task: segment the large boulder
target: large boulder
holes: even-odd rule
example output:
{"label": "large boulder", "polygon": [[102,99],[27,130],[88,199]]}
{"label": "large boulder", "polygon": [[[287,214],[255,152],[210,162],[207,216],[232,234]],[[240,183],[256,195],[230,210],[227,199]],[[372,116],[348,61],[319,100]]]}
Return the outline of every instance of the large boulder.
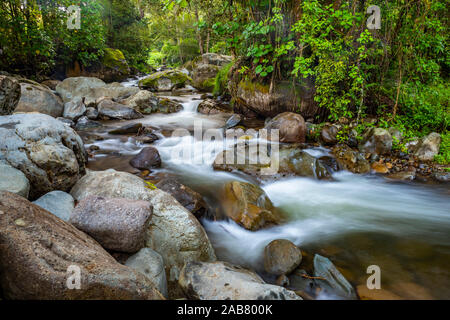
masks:
{"label": "large boulder", "polygon": [[179,282],[185,293],[190,299],[207,300],[303,300],[293,292],[281,287],[265,283],[256,273],[224,262],[207,263],[195,262],[191,262],[186,264],[182,271]]}
{"label": "large boulder", "polygon": [[33,203],[53,214],[62,220],[68,222],[72,213],[74,209],[75,205],[73,197],[69,194],[65,192],[56,190],[48,193],[44,195],[35,201]]}
{"label": "large boulder", "polygon": [[158,109],[159,99],[153,93],[147,90],[139,90],[137,93],[124,100],[120,101],[124,104],[143,114],[150,114],[154,112]]}
{"label": "large boulder", "polygon": [[294,113],[290,112],[286,112],[278,115],[267,123],[265,127],[268,131],[273,130],[279,130],[279,141],[286,143],[304,143],[306,139],[306,125],[303,117],[299,114]]}
{"label": "large boulder", "polygon": [[99,117],[103,119],[110,119],[129,120],[143,118],[143,115],[131,108],[127,106],[113,101],[109,99],[103,99],[98,105],[97,109],[99,114]]}
{"label": "large boulder", "polygon": [[381,128],[371,128],[364,133],[363,138],[359,145],[359,150],[363,152],[380,155],[387,154],[391,151],[392,147],[393,140],[391,135],[388,130]]}
{"label": "large boulder", "polygon": [[229,112],[231,111],[229,105],[227,105],[220,103],[216,100],[210,99],[206,99],[199,104],[197,108],[197,111],[202,114],[211,115],[224,113]]}
{"label": "large boulder", "polygon": [[126,260],[125,265],[141,273],[153,282],[154,286],[163,296],[168,297],[167,279],[166,278],[164,263],[162,256],[154,250],[148,248],[144,248]]}
{"label": "large boulder", "polygon": [[419,160],[424,161],[432,161],[437,154],[439,154],[441,141],[441,136],[437,133],[433,132],[428,135],[420,140],[414,152],[414,156],[418,158]]}
{"label": "large boulder", "polygon": [[268,197],[262,189],[255,185],[248,183],[237,181],[231,181],[225,185],[222,204],[224,212],[228,217],[249,230],[257,230],[264,227],[279,223],[282,219],[280,213],[276,210]]}
{"label": "large boulder", "polygon": [[144,147],[140,152],[140,153],[135,156],[130,160],[130,164],[131,166],[140,170],[150,170],[154,168],[157,168],[161,167],[161,158],[159,153],[157,149],[153,147]]}
{"label": "large boulder", "polygon": [[50,80],[45,80],[41,82],[41,84],[46,86],[52,90],[56,90],[56,86],[62,82],[59,80],[54,80],[48,79]]}
{"label": "large boulder", "polygon": [[91,195],[103,197],[116,197],[138,200],[147,200],[153,207],[153,214],[147,241],[147,247],[151,248],[161,254],[164,260],[169,287],[176,291],[178,276],[185,263],[189,261],[215,261],[216,259],[214,251],[204,229],[195,217],[172,197],[168,194],[158,189],[153,189],[138,177],[128,173],[111,170],[95,172],[90,170],[73,188],[71,193],[74,198],[79,201]]}
{"label": "large boulder", "polygon": [[69,222],[78,229],[88,234],[102,245],[105,249],[122,252],[134,253],[143,248],[145,243],[147,230],[149,226],[152,213],[152,207],[147,201],[137,200],[133,200],[122,198],[107,198],[91,196],[80,201],[71,215]]}
{"label": "large boulder", "polygon": [[[155,289],[151,280],[134,270],[120,264],[95,241],[87,235],[38,206],[17,195],[6,192],[0,192],[0,270],[0,282],[4,297],[8,299],[45,300],[63,300],[92,299],[96,300],[111,299],[117,300],[128,299],[163,299],[162,295]],[[76,276],[78,271],[81,278],[79,289],[73,289],[77,285]]]}
{"label": "large boulder", "polygon": [[135,87],[125,87],[118,83],[113,83],[107,84],[103,81],[97,78],[91,77],[75,77],[71,78],[67,78],[61,83],[56,86],[56,91],[62,98],[64,103],[71,101],[77,97],[84,98],[84,102],[87,107],[95,106],[98,99],[102,97],[107,97],[111,99],[125,99],[137,93],[139,89]]}
{"label": "large boulder", "polygon": [[0,162],[0,191],[6,191],[17,194],[25,198],[28,198],[30,188],[30,184],[26,176],[19,170],[5,163]]}
{"label": "large boulder", "polygon": [[10,165],[24,173],[31,183],[30,197],[34,199],[53,190],[68,191],[85,172],[86,154],[82,140],[75,131],[63,123],[47,115],[41,114],[15,114],[15,115],[0,117],[0,160],[6,160]]}
{"label": "large boulder", "polygon": [[19,83],[15,78],[3,75],[0,75],[0,116],[5,115],[9,115],[13,113],[17,106],[19,102],[21,94],[21,87]]}
{"label": "large boulder", "polygon": [[183,87],[192,80],[190,77],[181,71],[177,70],[167,70],[163,71],[157,72],[148,77],[139,81],[139,87],[141,88],[148,89],[159,92],[162,91],[171,91],[174,89]]}
{"label": "large boulder", "polygon": [[265,247],[264,252],[264,269],[267,273],[278,276],[285,274],[288,274],[295,270],[302,261],[302,255],[300,249],[291,242],[284,239],[276,240],[271,242]]}
{"label": "large boulder", "polygon": [[232,62],[232,57],[230,56],[221,55],[216,53],[207,53],[200,56],[193,60],[192,65],[192,74],[193,86],[197,89],[204,91],[212,92],[214,88],[215,79],[217,75],[221,68],[228,64]]}
{"label": "large boulder", "polygon": [[49,115],[56,118],[62,116],[64,110],[64,106],[60,98],[57,96],[50,90],[46,87],[41,85],[36,85],[22,82],[20,83],[21,89],[21,95],[20,100],[14,112],[37,112]]}
{"label": "large boulder", "polygon": [[284,112],[299,112],[304,118],[315,117],[319,112],[319,106],[314,100],[315,89],[312,81],[305,80],[303,85],[298,84],[294,87],[290,81],[284,82],[276,82],[271,91],[269,85],[253,82],[246,80],[233,79],[231,82],[231,91],[234,103],[235,112],[245,115],[247,117],[273,117]]}

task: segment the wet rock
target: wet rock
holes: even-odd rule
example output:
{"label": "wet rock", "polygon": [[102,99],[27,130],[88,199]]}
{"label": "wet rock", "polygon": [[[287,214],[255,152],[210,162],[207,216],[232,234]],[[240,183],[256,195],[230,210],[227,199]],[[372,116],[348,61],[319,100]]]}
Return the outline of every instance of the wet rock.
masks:
{"label": "wet rock", "polygon": [[436,181],[444,183],[450,182],[450,172],[436,172],[432,174],[432,176]]}
{"label": "wet rock", "polygon": [[334,265],[330,260],[326,258],[316,254],[314,257],[314,276],[322,278],[323,279],[317,279],[316,281],[323,290],[323,294],[349,299],[356,299],[357,297],[354,289],[352,286],[337,269]]}
{"label": "wet rock", "polygon": [[389,170],[385,163],[375,162],[373,163],[372,163],[371,167],[374,172],[381,174],[385,174],[389,173]]}
{"label": "wet rock", "polygon": [[364,133],[363,138],[359,146],[359,150],[363,152],[380,155],[390,153],[392,146],[393,138],[387,130],[380,128],[371,128]]}
{"label": "wet rock", "polygon": [[61,191],[53,191],[44,195],[35,201],[33,203],[53,214],[62,220],[68,222],[71,215],[74,209],[75,205],[73,197],[69,194],[65,192]]}
{"label": "wet rock", "polygon": [[241,116],[237,114],[233,114],[226,122],[225,127],[225,129],[229,129],[234,127],[238,125],[241,121]]}
{"label": "wet rock", "polygon": [[[0,280],[3,293],[6,299],[45,300],[74,300],[85,299],[96,300],[113,299],[117,300],[134,299],[163,299],[162,295],[153,287],[153,283],[146,277],[128,267],[119,264],[95,241],[87,235],[43,209],[21,197],[7,192],[0,192],[0,228],[0,267],[1,271]],[[68,269],[71,265],[80,268],[81,281],[79,290],[68,289],[68,276],[73,275],[75,271]]]}
{"label": "wet rock", "polygon": [[6,160],[10,165],[24,173],[31,184],[30,197],[34,199],[53,190],[60,190],[64,191],[70,189],[85,172],[86,154],[82,140],[75,131],[66,125],[50,116],[42,114],[17,114],[13,115],[0,117],[0,160]]}
{"label": "wet rock", "polygon": [[414,156],[418,158],[421,161],[432,161],[437,154],[439,153],[441,141],[441,136],[437,133],[434,132],[420,140],[414,152]]}
{"label": "wet rock", "polygon": [[175,113],[181,111],[183,108],[183,106],[179,103],[170,99],[162,98],[160,99],[159,100],[157,109],[153,112],[168,113]]}
{"label": "wet rock", "polygon": [[296,269],[293,273],[289,275],[289,283],[288,288],[294,291],[304,299],[312,300],[312,299],[316,298],[317,294],[320,292],[320,288],[316,281],[313,277],[310,277],[306,271],[302,269]]}
{"label": "wet rock", "polygon": [[202,102],[198,105],[197,111],[202,114],[211,115],[224,113],[229,112],[229,111],[226,106],[225,106],[217,101],[212,99],[207,99]]}
{"label": "wet rock", "polygon": [[75,121],[85,114],[86,112],[86,108],[82,99],[78,97],[78,98],[75,99],[69,102],[65,103],[64,108],[63,117]]}
{"label": "wet rock", "polygon": [[333,148],[333,153],[340,168],[355,173],[366,173],[370,172],[371,168],[369,163],[362,154],[356,151],[345,145],[340,145]]}
{"label": "wet rock", "polygon": [[300,114],[289,112],[281,113],[266,124],[265,129],[270,130],[279,130],[279,141],[286,143],[304,143],[306,136],[306,126],[305,122],[303,118]]}
{"label": "wet rock", "polygon": [[98,104],[97,108],[99,115],[99,117],[109,119],[129,120],[143,118],[143,115],[133,109],[127,106],[113,101],[108,99],[104,99]]}
{"label": "wet rock", "polygon": [[86,117],[90,120],[96,120],[98,118],[99,114],[97,110],[98,109],[96,109],[92,107],[88,107],[86,110]]}
{"label": "wet rock", "polygon": [[148,248],[144,248],[126,260],[125,265],[139,272],[145,276],[151,281],[152,281],[154,286],[163,296],[168,297],[167,279],[166,278],[164,262],[162,256],[154,250]]}
{"label": "wet rock", "polygon": [[201,195],[190,188],[180,183],[174,179],[164,179],[157,183],[156,186],[157,188],[166,192],[171,195],[183,206],[197,217],[203,216],[207,212],[206,204]]}
{"label": "wet rock", "polygon": [[223,262],[209,263],[191,262],[186,264],[182,271],[179,282],[185,293],[190,299],[207,300],[302,300],[294,292],[287,290],[283,287],[267,284],[254,272]]}
{"label": "wet rock", "polygon": [[59,118],[55,118],[59,121],[60,121],[66,125],[71,128],[74,128],[75,126],[75,122],[69,119],[68,119],[61,117],[57,117]]}
{"label": "wet rock", "polygon": [[30,184],[26,176],[19,170],[7,164],[0,161],[0,191],[7,191],[12,193],[17,194],[25,198],[28,198],[30,188]]}
{"label": "wet rock", "polygon": [[166,70],[164,71],[157,72],[144,79],[139,81],[139,87],[145,89],[149,89],[153,91],[161,92],[166,91],[171,91],[174,89],[183,87],[192,80],[189,76],[182,72],[178,70]]}
{"label": "wet rock", "polygon": [[89,171],[74,187],[71,192],[72,196],[79,201],[90,195],[105,197],[116,197],[148,201],[153,207],[153,214],[148,232],[147,247],[151,248],[162,255],[165,263],[167,279],[169,283],[169,294],[172,290],[172,297],[181,297],[177,281],[181,270],[184,264],[189,261],[204,261],[208,262],[216,260],[214,251],[204,229],[195,217],[171,196],[163,191],[151,188],[140,178],[128,173],[109,170],[105,171]]}
{"label": "wet rock", "polygon": [[275,209],[272,203],[263,190],[257,186],[252,184],[238,181],[232,181],[225,185],[222,205],[225,213],[228,217],[249,230],[257,230],[273,224],[278,224],[282,219],[281,215]]}
{"label": "wet rock", "polygon": [[82,116],[77,122],[75,126],[75,130],[80,131],[88,130],[93,128],[97,128],[102,126],[102,124],[96,121],[91,120],[86,116]]}
{"label": "wet rock", "polygon": [[54,94],[51,90],[43,86],[26,83],[21,83],[21,95],[20,100],[14,112],[37,112],[49,115],[56,118],[62,116],[64,110],[64,106],[60,98]]}
{"label": "wet rock", "polygon": [[271,242],[265,247],[264,252],[264,270],[270,274],[280,276],[278,275],[288,274],[295,270],[301,262],[302,256],[300,249],[291,242],[287,240],[282,239],[280,240],[275,240]]}
{"label": "wet rock", "polygon": [[16,108],[19,102],[21,94],[21,87],[18,81],[12,77],[0,75],[0,116],[12,114]]}
{"label": "wet rock", "polygon": [[109,131],[109,134],[117,135],[136,134],[142,129],[142,123],[132,123],[118,128],[113,130]]}
{"label": "wet rock", "polygon": [[333,125],[326,125],[322,128],[321,133],[321,141],[326,145],[333,145],[337,143],[337,136],[339,132],[339,128],[337,126]]}
{"label": "wet rock", "polygon": [[161,158],[157,149],[153,147],[145,147],[145,148],[141,150],[142,151],[130,160],[130,164],[131,166],[140,170],[150,170],[154,168],[158,168],[161,167]]}
{"label": "wet rock", "polygon": [[159,140],[159,138],[156,134],[152,133],[146,133],[146,134],[136,137],[136,141],[146,144],[150,144],[158,140]]}
{"label": "wet rock", "polygon": [[149,226],[152,213],[152,206],[146,201],[133,200],[122,198],[107,198],[93,196],[82,199],[74,210],[70,218],[70,223],[80,230],[88,234],[100,243],[104,248],[115,251],[135,253],[144,247],[147,230]]}

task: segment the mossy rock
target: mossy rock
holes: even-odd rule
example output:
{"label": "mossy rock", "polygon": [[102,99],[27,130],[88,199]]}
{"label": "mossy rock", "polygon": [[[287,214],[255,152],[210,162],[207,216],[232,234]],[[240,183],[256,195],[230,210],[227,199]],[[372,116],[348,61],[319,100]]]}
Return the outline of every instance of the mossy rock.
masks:
{"label": "mossy rock", "polygon": [[178,70],[166,70],[159,72],[155,73],[144,79],[139,82],[139,86],[142,88],[149,89],[155,91],[170,91],[177,88],[181,88],[185,86],[189,82],[193,80],[190,77],[184,73]]}
{"label": "mossy rock", "polygon": [[130,71],[128,64],[124,55],[121,51],[117,49],[107,48],[104,51],[104,55],[102,61],[102,63],[104,67],[114,69],[124,74],[128,74]]}

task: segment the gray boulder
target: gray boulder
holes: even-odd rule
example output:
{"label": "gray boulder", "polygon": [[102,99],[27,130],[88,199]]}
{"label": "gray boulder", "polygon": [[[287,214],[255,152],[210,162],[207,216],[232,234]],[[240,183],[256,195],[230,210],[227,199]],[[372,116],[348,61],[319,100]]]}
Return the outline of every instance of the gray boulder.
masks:
{"label": "gray boulder", "polygon": [[86,108],[84,104],[83,99],[79,97],[76,98],[69,102],[65,103],[64,108],[63,117],[75,121],[85,114],[86,112]]}
{"label": "gray boulder", "polygon": [[168,297],[167,279],[166,278],[164,263],[162,256],[154,250],[148,248],[144,248],[129,258],[125,263],[125,265],[141,273],[153,282],[154,286],[163,296]]}
{"label": "gray boulder", "polygon": [[143,118],[143,115],[131,108],[127,106],[113,101],[108,99],[104,99],[98,104],[97,108],[100,118],[106,119],[110,119],[129,120]]}
{"label": "gray boulder", "polygon": [[207,263],[197,262],[188,262],[182,271],[179,282],[185,293],[190,299],[207,300],[303,300],[293,292],[281,287],[265,283],[256,273],[224,262]]}
{"label": "gray boulder", "polygon": [[0,191],[6,191],[17,194],[25,198],[28,198],[30,188],[30,184],[26,176],[20,171],[9,165],[5,163],[0,162]]}
{"label": "gray boulder", "polygon": [[104,248],[115,251],[133,253],[138,251],[144,246],[146,238],[146,232],[149,226],[150,220],[152,213],[152,208],[148,201],[133,200],[121,198],[107,198],[91,196],[80,201],[70,217],[69,222],[78,229],[88,234],[100,243]]}
{"label": "gray boulder", "polygon": [[49,115],[56,118],[62,116],[64,110],[64,106],[60,98],[54,94],[51,90],[44,86],[40,85],[36,85],[22,82],[20,85],[21,87],[21,95],[20,100],[14,112],[37,112]]}
{"label": "gray boulder", "polygon": [[264,252],[264,268],[266,272],[270,274],[280,276],[278,275],[288,274],[298,267],[302,260],[302,255],[300,249],[291,242],[287,240],[281,239],[279,240],[275,240],[271,242],[265,247]]}
{"label": "gray boulder", "polygon": [[21,88],[19,82],[13,78],[8,76],[0,75],[0,116],[5,115],[9,115],[13,113],[20,99],[21,93]]}
{"label": "gray boulder", "polygon": [[75,205],[73,197],[69,194],[65,192],[61,191],[53,191],[44,195],[35,201],[33,203],[53,214],[62,220],[68,222],[73,210]]}
{"label": "gray boulder", "polygon": [[82,140],[75,131],[63,123],[47,115],[41,114],[17,114],[13,115],[0,117],[0,160],[5,160],[13,167],[23,172],[31,184],[30,197],[34,199],[53,190],[69,190],[85,172],[86,154]]}
{"label": "gray boulder", "polygon": [[362,152],[381,155],[390,153],[392,147],[393,139],[391,135],[386,129],[380,128],[371,128],[364,133],[363,138],[359,146],[359,150]]}
{"label": "gray boulder", "polygon": [[441,141],[441,136],[437,133],[433,132],[428,135],[420,140],[415,150],[414,155],[417,158],[422,161],[432,161],[437,154],[439,154]]}

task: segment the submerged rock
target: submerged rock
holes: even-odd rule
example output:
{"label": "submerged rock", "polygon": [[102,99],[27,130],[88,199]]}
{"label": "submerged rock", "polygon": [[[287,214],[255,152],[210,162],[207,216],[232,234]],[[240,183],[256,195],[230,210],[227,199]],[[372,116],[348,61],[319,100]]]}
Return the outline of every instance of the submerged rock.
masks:
{"label": "submerged rock", "polygon": [[12,114],[16,108],[21,96],[21,87],[19,83],[15,78],[7,76],[0,75],[0,116]]}
{"label": "submerged rock", "polygon": [[322,293],[331,297],[335,296],[348,299],[357,299],[356,293],[353,287],[344,277],[337,269],[332,262],[328,259],[322,256],[316,254],[314,257],[314,277],[319,277],[322,279],[317,279],[316,281],[322,289]]}
{"label": "submerged rock", "polygon": [[19,170],[7,164],[0,161],[0,191],[6,191],[17,194],[27,199],[29,194],[30,188],[30,184],[26,176]]}
{"label": "submerged rock", "polygon": [[80,230],[88,234],[100,243],[104,248],[115,251],[135,253],[145,246],[146,233],[149,226],[152,213],[152,206],[146,201],[133,200],[122,198],[107,198],[91,196],[81,200],[73,212],[70,217],[70,223]]}
{"label": "submerged rock", "polygon": [[0,160],[5,160],[13,167],[23,172],[31,184],[30,197],[35,198],[54,190],[60,190],[64,191],[70,189],[85,172],[86,154],[82,140],[75,131],[66,125],[50,116],[42,114],[17,114],[13,115],[0,117]]}
{"label": "submerged rock", "polygon": [[145,276],[151,281],[152,281],[154,286],[163,296],[168,297],[167,279],[166,278],[164,262],[162,256],[154,250],[148,248],[144,248],[126,260],[125,265],[141,273]]}
{"label": "submerged rock", "polygon": [[53,214],[62,220],[68,222],[72,213],[74,209],[75,205],[73,197],[69,194],[65,192],[61,191],[53,191],[44,195],[35,201],[33,203]]}
{"label": "submerged rock", "polygon": [[282,239],[280,240],[275,240],[271,242],[265,247],[264,252],[264,270],[268,273],[277,276],[290,273],[298,267],[302,260],[302,255],[300,249],[291,242],[287,240]]}
{"label": "submerged rock", "polygon": [[270,130],[279,130],[279,141],[286,143],[304,143],[306,138],[306,125],[303,117],[299,114],[294,113],[290,112],[286,112],[276,116],[266,124],[265,129]]}
{"label": "submerged rock", "polygon": [[130,160],[130,164],[131,166],[140,170],[150,170],[152,169],[161,167],[161,158],[159,153],[157,149],[153,147],[146,147],[141,150],[139,154],[138,154]]}
{"label": "submerged rock", "polygon": [[[38,206],[17,195],[6,192],[0,192],[0,241],[0,282],[4,297],[8,299],[39,300],[77,300],[84,299],[97,300],[112,299],[116,300],[135,299],[163,299],[162,295],[155,289],[153,283],[148,278],[128,267],[121,265],[111,256],[95,241],[87,235]],[[81,278],[79,290],[70,289],[69,285],[78,285],[70,277],[75,275],[79,269]]]}
{"label": "submerged rock", "polygon": [[179,282],[185,293],[190,299],[207,300],[303,300],[293,292],[288,290],[283,287],[267,284],[254,272],[223,262],[207,263],[195,262],[191,262],[186,264],[182,271]]}
{"label": "submerged rock", "polygon": [[269,198],[262,189],[255,185],[248,183],[237,181],[232,181],[225,185],[223,200],[223,208],[226,215],[237,223],[249,230],[257,230],[271,225],[280,223],[282,218],[279,212],[277,212]]}

